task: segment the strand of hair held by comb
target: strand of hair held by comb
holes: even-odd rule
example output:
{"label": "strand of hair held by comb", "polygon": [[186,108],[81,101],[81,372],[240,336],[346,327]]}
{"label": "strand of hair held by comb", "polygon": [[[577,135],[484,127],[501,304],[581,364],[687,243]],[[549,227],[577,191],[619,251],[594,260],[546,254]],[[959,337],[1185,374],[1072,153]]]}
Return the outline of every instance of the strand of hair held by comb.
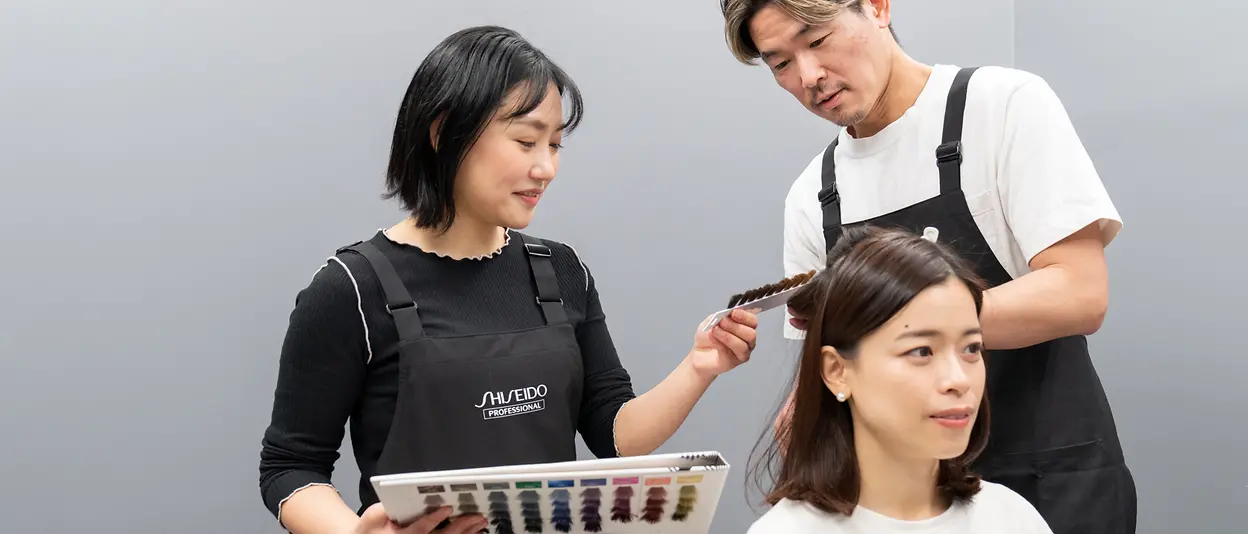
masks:
{"label": "strand of hair held by comb", "polygon": [[711,315],[700,327],[701,331],[709,332],[736,309],[748,309],[756,313],[760,313],[786,304],[793,293],[813,279],[818,271],[813,270],[788,277],[778,282],[766,285],[733,295],[729,300],[728,307]]}
{"label": "strand of hair held by comb", "polygon": [[751,289],[741,293],[736,294],[731,297],[727,306],[729,308],[735,308],[802,285],[806,283],[816,275],[817,271],[812,270],[807,272],[797,274],[783,279],[777,282]]}

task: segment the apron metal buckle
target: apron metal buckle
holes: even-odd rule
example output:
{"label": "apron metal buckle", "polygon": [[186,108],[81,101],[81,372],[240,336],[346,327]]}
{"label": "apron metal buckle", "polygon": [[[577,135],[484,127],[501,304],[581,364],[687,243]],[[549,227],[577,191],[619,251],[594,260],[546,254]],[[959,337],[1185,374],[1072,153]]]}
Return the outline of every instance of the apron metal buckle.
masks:
{"label": "apron metal buckle", "polygon": [[409,304],[404,304],[397,307],[393,307],[388,303],[384,306],[388,314],[393,315],[395,310],[400,310],[410,308],[417,308],[416,302],[412,302]]}
{"label": "apron metal buckle", "polygon": [[962,160],[961,149],[961,140],[946,143],[939,145],[936,150],[936,157],[938,164],[943,163],[955,162],[960,164]]}
{"label": "apron metal buckle", "polygon": [[826,206],[831,203],[839,201],[839,192],[834,182],[829,187],[822,190],[818,193],[817,197],[821,205],[822,206]]}
{"label": "apron metal buckle", "polygon": [[543,257],[551,257],[551,253],[550,248],[542,244],[534,243],[525,243],[525,247],[528,253],[531,255]]}

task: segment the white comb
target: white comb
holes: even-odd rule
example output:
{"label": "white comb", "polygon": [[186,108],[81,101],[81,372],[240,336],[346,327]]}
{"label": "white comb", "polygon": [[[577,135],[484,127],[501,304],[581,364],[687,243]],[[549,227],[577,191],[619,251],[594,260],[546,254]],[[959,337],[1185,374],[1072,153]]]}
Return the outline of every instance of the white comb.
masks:
{"label": "white comb", "polygon": [[817,271],[812,270],[805,273],[801,273],[784,279],[779,282],[756,288],[734,296],[730,300],[730,306],[713,314],[702,327],[702,331],[709,331],[733,311],[737,309],[756,309],[761,312],[776,308],[787,303],[793,294],[812,280]]}

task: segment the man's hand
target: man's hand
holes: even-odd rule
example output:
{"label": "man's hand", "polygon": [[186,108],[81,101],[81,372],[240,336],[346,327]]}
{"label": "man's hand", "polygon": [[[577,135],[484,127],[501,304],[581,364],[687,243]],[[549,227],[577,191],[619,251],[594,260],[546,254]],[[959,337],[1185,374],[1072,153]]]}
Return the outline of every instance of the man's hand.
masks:
{"label": "man's hand", "polygon": [[800,316],[795,312],[791,306],[787,308],[788,312],[791,316],[789,320],[790,325],[799,330],[805,331],[806,329],[807,323],[806,319]]}

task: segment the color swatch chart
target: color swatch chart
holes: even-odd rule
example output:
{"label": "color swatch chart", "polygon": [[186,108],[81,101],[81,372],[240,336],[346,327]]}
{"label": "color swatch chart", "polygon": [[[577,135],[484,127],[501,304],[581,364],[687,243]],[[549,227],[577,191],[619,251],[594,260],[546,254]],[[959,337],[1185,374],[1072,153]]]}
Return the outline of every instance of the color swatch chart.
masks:
{"label": "color swatch chart", "polygon": [[[374,481],[385,508],[407,518],[440,506],[453,506],[456,514],[481,513],[490,521],[487,531],[496,534],[545,533],[667,533],[690,534],[708,532],[727,472],[727,464],[660,466],[642,463],[642,468],[570,472],[483,474],[482,470],[470,470],[474,475],[450,475]],[[590,463],[587,467],[604,467]]]}

